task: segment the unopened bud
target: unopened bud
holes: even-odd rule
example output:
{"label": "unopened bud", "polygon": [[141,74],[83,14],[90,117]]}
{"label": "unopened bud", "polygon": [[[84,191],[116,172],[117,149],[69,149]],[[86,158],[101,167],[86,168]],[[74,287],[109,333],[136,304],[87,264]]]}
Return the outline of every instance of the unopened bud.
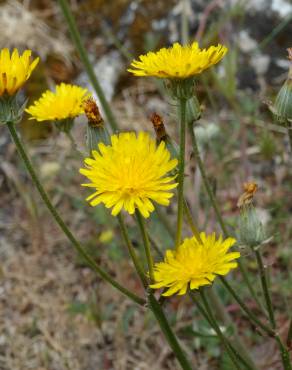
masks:
{"label": "unopened bud", "polygon": [[278,122],[286,126],[290,127],[292,124],[292,47],[288,49],[288,58],[290,61],[290,66],[287,79],[284,84],[281,88],[276,98],[275,103],[273,108],[273,112],[277,118]]}
{"label": "unopened bud", "polygon": [[104,124],[104,122],[97,105],[93,98],[89,97],[83,104],[84,110],[84,112],[88,120],[88,124],[93,127],[102,127]]}
{"label": "unopened bud", "polygon": [[239,198],[237,204],[237,206],[241,209],[250,205],[251,205],[255,194],[258,188],[258,185],[254,182],[246,182],[248,183],[244,183],[243,188],[244,188],[244,192]]}
{"label": "unopened bud", "polygon": [[84,112],[88,120],[86,139],[86,144],[90,154],[91,154],[92,150],[97,150],[99,143],[103,143],[108,144],[110,140],[109,139],[109,134],[105,126],[104,127],[104,122],[97,105],[93,98],[88,98],[84,103]]}
{"label": "unopened bud", "polygon": [[157,113],[153,113],[150,117],[150,119],[152,123],[156,134],[156,138],[158,143],[165,142],[167,148],[171,154],[172,158],[178,158],[179,154],[178,155],[179,151],[177,144],[173,141],[172,141],[170,137],[167,133],[164,125],[162,117],[158,114]]}
{"label": "unopened bud", "polygon": [[255,208],[251,205],[252,206],[246,207],[241,209],[238,225],[237,239],[240,245],[249,247],[253,248],[259,246],[264,243],[267,239],[266,232],[264,226],[259,217]]}

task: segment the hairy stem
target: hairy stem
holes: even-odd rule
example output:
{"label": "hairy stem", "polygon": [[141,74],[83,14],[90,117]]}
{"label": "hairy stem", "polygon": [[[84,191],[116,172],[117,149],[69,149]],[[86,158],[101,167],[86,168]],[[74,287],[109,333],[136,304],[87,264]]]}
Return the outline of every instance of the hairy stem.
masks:
{"label": "hairy stem", "polygon": [[182,232],[183,215],[184,193],[183,195],[184,189],[184,180],[185,158],[185,150],[186,128],[186,99],[181,98],[179,104],[180,102],[180,143],[179,154],[178,177],[178,197],[177,218],[177,222],[176,235],[175,246],[177,249],[181,242]]}
{"label": "hairy stem", "polygon": [[256,249],[254,249],[254,251],[259,269],[261,282],[263,292],[269,317],[270,323],[274,330],[276,326],[276,324],[274,315],[274,311],[272,305],[269,289],[266,277],[265,268],[260,252]]}
{"label": "hairy stem", "polygon": [[252,322],[257,326],[260,328],[270,336],[273,337],[275,336],[275,333],[273,329],[272,329],[267,325],[261,322],[253,312],[249,310],[249,309],[244,302],[236,293],[228,282],[224,277],[220,276],[219,278],[226,289],[230,294],[237,302],[241,308],[246,314],[250,320]]}
{"label": "hairy stem", "polygon": [[180,364],[183,370],[193,370],[176,337],[171,328],[168,322],[161,306],[157,301],[152,293],[149,293],[149,305],[159,324],[161,329],[165,336],[176,357]]}
{"label": "hairy stem", "polygon": [[145,288],[149,285],[148,284],[143,267],[137,255],[129,236],[126,225],[125,224],[123,216],[121,214],[117,216],[122,235],[126,245],[128,249],[128,251],[134,264],[136,270]]}
{"label": "hairy stem", "polygon": [[144,220],[142,216],[139,211],[140,210],[136,210],[136,218],[139,226],[143,241],[146,256],[149,272],[150,279],[151,283],[154,282],[154,267],[150,244],[149,238],[147,233]]}
{"label": "hairy stem", "polygon": [[[259,269],[262,288],[267,308],[271,325],[275,330],[276,324],[274,312],[270,294],[265,268],[261,255],[258,249],[254,248],[254,251]],[[285,346],[282,342],[278,334],[276,334],[275,339],[278,345],[279,349],[281,353],[282,362],[285,370],[290,370],[292,369],[291,365],[289,352]]]}

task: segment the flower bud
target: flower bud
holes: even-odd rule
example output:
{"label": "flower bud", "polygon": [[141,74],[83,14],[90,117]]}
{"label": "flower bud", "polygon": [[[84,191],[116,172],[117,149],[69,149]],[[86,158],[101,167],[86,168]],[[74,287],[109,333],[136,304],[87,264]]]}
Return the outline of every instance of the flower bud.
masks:
{"label": "flower bud", "polygon": [[158,114],[154,112],[150,117],[154,130],[156,134],[156,139],[158,144],[163,141],[165,142],[167,148],[171,154],[172,158],[178,158],[179,154],[178,155],[179,150],[177,144],[173,141],[171,139],[169,135],[167,134],[166,129],[164,125],[163,118]]}
{"label": "flower bud", "polygon": [[96,150],[100,142],[108,144],[110,141],[108,132],[104,126],[104,121],[101,115],[98,107],[96,103],[92,98],[88,98],[83,104],[85,114],[88,120],[86,138],[86,144],[90,154],[91,154],[92,150]]}
{"label": "flower bud", "polygon": [[84,110],[84,112],[88,120],[88,124],[93,127],[103,127],[104,125],[104,121],[99,111],[99,109],[96,103],[93,98],[89,97],[83,104]]}
{"label": "flower bud", "polygon": [[292,126],[292,47],[288,49],[288,58],[290,61],[290,66],[289,70],[288,77],[284,84],[281,88],[276,98],[274,106],[273,111],[279,123],[288,126]]}
{"label": "flower bud", "polygon": [[166,84],[166,88],[169,92],[171,97],[176,100],[180,100],[183,99],[187,100],[191,98],[195,93],[195,89],[194,85],[195,83],[195,79],[191,77],[190,78],[182,79],[171,79],[167,80]]}
{"label": "flower bud", "polygon": [[267,240],[266,232],[264,226],[259,217],[255,208],[252,205],[248,207],[244,207],[241,211],[239,219],[238,226],[237,240],[240,245],[247,246],[253,248],[262,244]]}

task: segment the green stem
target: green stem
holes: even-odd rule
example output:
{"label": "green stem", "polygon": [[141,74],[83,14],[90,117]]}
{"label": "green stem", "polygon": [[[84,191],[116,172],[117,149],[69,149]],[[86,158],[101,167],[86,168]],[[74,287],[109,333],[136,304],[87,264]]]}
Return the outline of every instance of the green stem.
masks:
{"label": "green stem", "polygon": [[274,315],[274,311],[272,305],[270,294],[266,277],[265,268],[260,252],[256,249],[254,249],[254,251],[259,269],[261,282],[263,292],[269,317],[270,323],[274,330],[276,326],[276,324]]}
{"label": "green stem", "polygon": [[253,312],[249,310],[249,309],[243,301],[235,292],[231,286],[223,276],[219,277],[222,283],[231,295],[238,303],[241,308],[247,315],[252,322],[259,327],[271,337],[275,337],[275,333],[273,329],[272,329],[267,325],[261,322]]}
{"label": "green stem", "polygon": [[178,199],[177,220],[177,224],[176,235],[175,246],[177,249],[181,242],[182,233],[183,213],[183,204],[184,196],[183,198],[184,184],[184,180],[185,158],[185,150],[186,128],[186,99],[182,98],[180,100],[180,143],[179,154],[178,177]]}
{"label": "green stem", "polygon": [[58,224],[73,246],[95,272],[97,273],[105,280],[129,298],[140,305],[145,305],[145,300],[141,298],[127,289],[122,286],[115,280],[105,271],[97,265],[90,255],[89,256],[82,246],[76,239],[64,222],[63,220],[51,202],[38,177],[32,165],[18,136],[13,123],[11,122],[7,124],[7,125],[13,140],[30,176],[38,191],[40,195],[57,224]]}
{"label": "green stem", "polygon": [[226,350],[236,369],[240,370],[241,368],[238,363],[238,358],[235,354],[231,349],[228,342],[222,332],[211,310],[207,299],[206,298],[205,294],[204,289],[200,289],[200,293],[203,303],[205,309],[210,319],[214,329],[219,339],[220,339]]}
{"label": "green stem", "polygon": [[152,293],[149,293],[149,305],[159,324],[161,329],[165,336],[176,357],[180,364],[183,370],[192,370],[188,360],[179,343],[168,322],[160,304],[157,301]]}
{"label": "green stem", "polygon": [[201,241],[200,233],[197,227],[194,222],[192,217],[191,212],[187,203],[185,199],[183,201],[183,210],[186,217],[188,223],[191,229],[193,234],[199,243],[202,244],[202,239]]}
{"label": "green stem", "polygon": [[[229,339],[225,337],[225,338],[234,354],[238,357],[243,365],[249,370],[254,370],[256,369],[255,365],[251,365],[237,350],[232,344]],[[201,315],[206,319],[210,326],[214,329],[214,326],[212,321],[209,317],[203,306],[200,303],[193,293],[191,291],[190,296],[192,300],[196,305]]]}
{"label": "green stem", "polygon": [[290,150],[292,154],[292,127],[288,127],[287,129],[290,146]]}
{"label": "green stem", "polygon": [[[197,161],[202,178],[205,188],[214,210],[217,218],[222,230],[224,237],[227,238],[229,234],[226,226],[222,216],[221,215],[218,204],[211,187],[208,178],[206,174],[205,167],[200,154],[194,130],[193,125],[189,124],[189,130],[190,134],[192,143],[194,155]],[[243,274],[242,277],[250,291],[251,295],[254,296],[254,290],[249,288],[252,286],[247,275],[248,274]],[[243,270],[243,268],[240,260],[237,261],[241,271]],[[255,302],[258,302],[257,298]]]}
{"label": "green stem", "polygon": [[84,160],[84,156],[82,152],[78,149],[76,142],[73,137],[70,131],[66,132],[65,133],[65,134],[69,140],[71,144],[72,149],[76,154],[78,158],[79,159],[80,159]]}
{"label": "green stem", "polygon": [[87,53],[84,46],[78,29],[73,15],[71,11],[67,0],[58,0],[59,4],[67,23],[73,41],[83,63],[86,71],[94,89],[96,93],[103,108],[106,117],[113,131],[117,131],[118,127],[115,117],[111,109],[109,104],[106,99],[104,93],[96,76],[93,68],[91,64]]}
{"label": "green stem", "polygon": [[224,237],[228,237],[228,231],[226,227],[223,219],[220,212],[218,204],[213,192],[206,174],[205,168],[200,154],[198,145],[194,130],[192,125],[189,125],[189,130],[191,138],[193,149],[194,155],[197,161],[202,178],[205,188],[214,210],[219,223],[223,232]]}
{"label": "green stem", "polygon": [[289,326],[287,338],[286,343],[288,348],[292,347],[292,317],[290,320],[290,324]]}
{"label": "green stem", "polygon": [[253,298],[257,304],[261,309],[263,313],[267,316],[267,313],[265,308],[262,303],[259,299],[257,294],[252,284],[249,279],[247,270],[243,261],[241,261],[240,265],[239,263],[239,268],[243,277],[244,280],[247,285],[250,292]]}
{"label": "green stem", "polygon": [[289,351],[287,349],[283,344],[279,336],[277,335],[275,338],[281,353],[281,357],[284,369],[285,370],[292,370],[292,368]]}
{"label": "green stem", "polygon": [[150,281],[154,283],[154,267],[150,244],[143,217],[137,209],[136,211],[136,216],[140,230],[142,236],[146,257],[149,271]]}
{"label": "green stem", "polygon": [[[259,250],[254,248],[254,251],[259,269],[262,288],[267,308],[269,316],[270,322],[274,330],[276,328],[276,324],[274,312],[273,308],[269,289],[264,265],[261,254],[260,254]],[[277,343],[281,353],[282,362],[285,370],[290,370],[292,369],[290,360],[290,356],[288,351],[287,349],[283,344],[278,334],[276,334],[275,339]]]}
{"label": "green stem", "polygon": [[123,238],[128,249],[128,251],[134,264],[136,270],[145,288],[149,285],[148,284],[143,267],[137,255],[129,236],[123,217],[120,213],[117,217],[121,231]]}
{"label": "green stem", "polygon": [[181,16],[181,33],[182,43],[183,45],[187,45],[189,42],[189,33],[188,14],[189,0],[181,0],[182,9]]}

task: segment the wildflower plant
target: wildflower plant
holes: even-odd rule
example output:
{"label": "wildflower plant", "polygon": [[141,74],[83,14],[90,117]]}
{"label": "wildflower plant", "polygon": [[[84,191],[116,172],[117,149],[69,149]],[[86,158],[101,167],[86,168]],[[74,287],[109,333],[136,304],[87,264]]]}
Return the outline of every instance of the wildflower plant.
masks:
{"label": "wildflower plant", "polygon": [[[187,370],[194,369],[167,318],[160,294],[165,297],[189,295],[195,303],[200,313],[214,330],[232,361],[232,369],[258,370],[254,360],[241,341],[236,326],[231,321],[234,337],[230,338],[221,328],[216,318],[228,316],[223,304],[212,287],[215,280],[221,283],[229,295],[238,303],[248,320],[262,332],[274,339],[279,348],[284,370],[292,370],[288,347],[279,336],[265,270],[260,251],[253,249],[259,269],[265,304],[263,312],[267,311],[268,324],[258,317],[245,303],[233,286],[234,275],[230,273],[239,266],[243,272],[241,261],[242,257],[237,248],[237,240],[229,233],[207,175],[200,153],[193,124],[186,118],[186,106],[194,101],[194,118],[199,119],[200,113],[194,85],[196,76],[219,62],[227,52],[227,47],[219,44],[202,50],[196,42],[184,46],[177,43],[170,47],[146,54],[133,61],[128,71],[137,76],[149,76],[166,79],[171,85],[172,92],[179,106],[179,145],[178,149],[168,133],[161,117],[156,114],[151,119],[158,139],[145,132],[119,132],[116,118],[107,102],[87,56],[67,0],[58,0],[77,48],[105,113],[104,120],[89,91],[81,87],[62,83],[56,87],[55,92],[47,91],[25,111],[36,121],[52,121],[61,124],[65,122],[72,124],[74,118],[84,113],[87,118],[87,136],[88,156],[79,172],[89,180],[84,186],[94,190],[86,199],[93,206],[102,205],[110,209],[113,216],[117,217],[123,239],[144,290],[144,297],[136,294],[114,278],[91,257],[66,224],[46,193],[14,127],[24,110],[18,112],[18,117],[6,114],[5,121],[17,148],[35,185],[52,216],[73,246],[97,274],[132,301],[152,311],[163,333],[182,369]],[[223,235],[218,237],[213,233],[200,232],[188,207],[184,192],[185,164],[185,145],[188,132],[194,155],[206,190]],[[0,54],[0,96],[14,96],[28,78],[39,60],[29,63],[31,52],[27,50],[21,57],[16,50],[11,55],[5,48]],[[172,248],[167,250],[160,259],[154,257],[150,232],[145,221],[155,210],[156,204],[168,207],[171,203],[177,214]],[[132,216],[139,228],[147,264],[134,247],[129,236],[128,228],[123,216],[125,212]],[[257,186],[247,186],[240,202],[246,204],[251,201]],[[183,239],[183,228],[184,216],[191,234]],[[214,313],[210,303],[212,297],[216,300],[218,312]],[[244,275],[244,282],[252,294],[252,288]],[[63,130],[70,130],[68,125]],[[111,132],[110,127],[116,132]]]}

